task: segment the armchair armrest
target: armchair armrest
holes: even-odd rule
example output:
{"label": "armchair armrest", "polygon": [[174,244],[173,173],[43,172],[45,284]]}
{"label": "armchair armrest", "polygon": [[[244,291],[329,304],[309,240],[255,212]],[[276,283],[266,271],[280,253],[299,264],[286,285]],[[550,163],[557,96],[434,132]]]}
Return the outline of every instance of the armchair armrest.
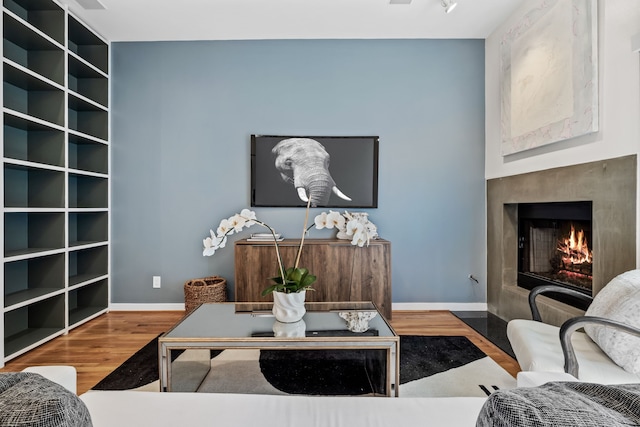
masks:
{"label": "armchair armrest", "polygon": [[532,315],[533,321],[541,321],[541,318],[538,307],[537,308],[536,297],[540,294],[551,292],[555,292],[570,295],[589,302],[593,302],[593,297],[590,296],[576,290],[571,289],[556,285],[541,285],[543,286],[538,286],[531,290],[528,299]]}
{"label": "armchair armrest", "polygon": [[597,324],[614,328],[619,329],[627,333],[640,337],[640,329],[612,320],[604,318],[592,316],[580,316],[568,320],[562,325],[559,332],[561,345],[565,362],[564,369],[566,373],[578,378],[579,367],[573,346],[571,340],[572,333],[588,324]]}

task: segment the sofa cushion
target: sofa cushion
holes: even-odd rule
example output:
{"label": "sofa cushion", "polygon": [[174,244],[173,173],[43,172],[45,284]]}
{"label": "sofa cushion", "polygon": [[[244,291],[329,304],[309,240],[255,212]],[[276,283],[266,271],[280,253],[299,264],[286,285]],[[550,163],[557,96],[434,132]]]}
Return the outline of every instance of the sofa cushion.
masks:
{"label": "sofa cushion", "polygon": [[43,427],[92,427],[91,419],[87,407],[76,395],[57,383],[51,381],[36,373],[20,372],[16,373],[0,373],[0,426],[24,427],[28,426]]}
{"label": "sofa cushion", "polygon": [[268,395],[213,393],[122,391],[90,391],[80,396],[89,408],[95,427],[138,427],[142,426],[167,427],[233,426],[238,427],[304,427],[345,426],[354,427],[393,426],[405,427],[474,426],[478,414],[486,399],[482,397],[401,398],[313,396],[291,395]]}
{"label": "sofa cushion", "polygon": [[604,426],[611,427],[640,425],[640,414],[637,409],[640,399],[640,384],[630,384],[611,386],[578,382],[551,382],[539,387],[531,387],[496,391],[488,398],[478,417],[476,427],[563,426]]}
{"label": "sofa cushion", "polygon": [[[589,316],[602,317],[620,322],[640,329],[640,270],[633,270],[624,273],[611,280],[596,296],[585,314]],[[584,328],[589,337],[617,364],[627,371],[636,374],[640,374],[640,338],[610,327],[590,325]]]}
{"label": "sofa cushion", "polygon": [[[514,319],[507,324],[507,335],[522,371],[551,372],[564,373],[564,359],[559,338],[559,328],[545,323],[522,319]],[[583,332],[573,332],[572,341],[579,364],[579,380],[607,384],[640,383],[640,377],[625,370],[614,362]]]}

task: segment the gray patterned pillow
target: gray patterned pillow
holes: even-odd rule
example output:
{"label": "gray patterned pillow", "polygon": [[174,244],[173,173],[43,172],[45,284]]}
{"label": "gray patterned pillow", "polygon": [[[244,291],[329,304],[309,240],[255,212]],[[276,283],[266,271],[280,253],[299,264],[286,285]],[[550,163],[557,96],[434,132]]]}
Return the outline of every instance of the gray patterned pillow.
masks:
{"label": "gray patterned pillow", "polygon": [[[589,316],[596,316],[618,321],[640,329],[640,270],[631,270],[620,275],[611,280],[596,296],[585,314]],[[627,371],[636,374],[640,374],[640,338],[628,334],[622,331],[609,327],[589,325],[584,328],[588,336],[617,364]]]}
{"label": "gray patterned pillow", "polygon": [[0,374],[0,426],[25,427],[92,427],[90,415],[86,406],[76,395],[62,386],[35,373],[21,372],[17,373],[6,373]]}
{"label": "gray patterned pillow", "polygon": [[476,427],[555,427],[559,426],[610,427],[624,427],[640,425],[640,413],[638,409],[640,402],[640,384],[629,384],[609,386],[579,382],[550,382],[538,387],[526,387],[509,390],[498,390],[490,395],[480,412],[476,423]]}

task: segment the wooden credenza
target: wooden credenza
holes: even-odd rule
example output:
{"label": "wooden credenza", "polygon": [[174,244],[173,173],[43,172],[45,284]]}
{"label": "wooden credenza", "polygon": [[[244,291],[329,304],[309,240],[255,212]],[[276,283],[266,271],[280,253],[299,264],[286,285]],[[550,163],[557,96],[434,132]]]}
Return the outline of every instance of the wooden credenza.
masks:
{"label": "wooden credenza", "polygon": [[[307,292],[306,301],[330,302],[345,301],[373,301],[380,311],[387,319],[391,319],[391,242],[381,239],[371,241],[369,246],[360,247],[351,245],[350,241],[334,239],[305,239],[304,245],[299,266],[308,268],[311,274],[317,275],[317,280],[312,287],[316,290]],[[267,279],[278,275],[278,267],[275,249],[273,242],[250,242],[245,239],[235,242],[235,300],[239,302],[252,302],[271,301],[273,296],[261,297],[261,291],[273,283]],[[286,239],[278,243],[286,268],[293,266],[300,241],[296,239]]]}

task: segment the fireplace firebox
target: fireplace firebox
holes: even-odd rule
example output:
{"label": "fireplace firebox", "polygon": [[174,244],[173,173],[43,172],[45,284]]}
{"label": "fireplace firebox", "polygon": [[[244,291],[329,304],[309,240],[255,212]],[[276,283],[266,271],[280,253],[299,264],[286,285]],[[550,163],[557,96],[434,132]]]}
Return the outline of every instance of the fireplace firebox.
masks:
{"label": "fireplace firebox", "polygon": [[[579,202],[523,203],[518,205],[518,286],[529,289],[546,284],[554,284],[573,289],[591,296],[592,292],[593,265],[592,238],[592,201]],[[585,303],[578,299],[561,294],[550,294],[551,297],[581,309],[586,309]]]}

